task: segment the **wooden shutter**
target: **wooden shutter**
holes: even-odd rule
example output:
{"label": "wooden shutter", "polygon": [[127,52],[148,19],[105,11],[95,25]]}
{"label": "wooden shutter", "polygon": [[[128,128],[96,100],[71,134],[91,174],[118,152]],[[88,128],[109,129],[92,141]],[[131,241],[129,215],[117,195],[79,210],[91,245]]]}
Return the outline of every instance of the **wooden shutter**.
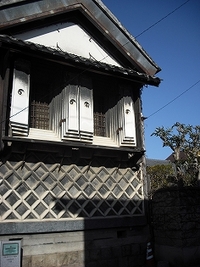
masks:
{"label": "wooden shutter", "polygon": [[74,140],[79,140],[79,89],[77,85],[69,85],[64,89],[64,94],[62,106],[62,117],[65,118],[63,123],[62,132],[63,137],[65,140],[65,138]]}
{"label": "wooden shutter", "polygon": [[62,103],[64,100],[63,92],[53,98],[49,105],[49,113],[50,129],[54,131],[57,135],[58,136],[61,138],[62,134],[62,128],[63,126],[61,122],[62,120]]}
{"label": "wooden shutter", "polygon": [[106,127],[107,135],[116,142],[120,146],[136,146],[136,136],[135,121],[134,104],[131,96],[123,96],[114,107],[110,108],[105,114],[106,118]]}
{"label": "wooden shutter", "polygon": [[136,146],[136,138],[135,119],[135,115],[134,111],[133,102],[132,98],[130,96],[126,96],[121,99],[118,104],[119,116],[118,114],[119,119],[119,123],[120,127],[119,132],[119,142],[121,146],[126,145],[124,146],[131,145]]}
{"label": "wooden shutter", "polygon": [[112,139],[113,139],[115,143],[118,143],[118,131],[119,127],[118,114],[118,105],[116,104],[115,106],[111,108],[105,113],[106,125],[106,136],[108,136]]}
{"label": "wooden shutter", "polygon": [[82,78],[79,85],[69,85],[64,88],[61,93],[52,100],[50,104],[50,116],[51,128],[56,132],[60,132],[61,139],[66,140],[79,141],[88,142],[92,142],[93,138],[93,95],[91,87],[90,81]]}
{"label": "wooden shutter", "polygon": [[91,80],[86,78],[84,78],[82,77],[79,88],[79,94],[80,114],[80,139],[84,141],[92,141],[93,139],[93,92],[91,88]]}
{"label": "wooden shutter", "polygon": [[10,117],[10,121],[12,133],[13,136],[26,136],[28,135],[29,113],[29,102],[30,80],[29,67],[26,62],[22,62],[18,61],[19,62],[15,62],[14,72],[13,74],[12,93],[11,104]]}

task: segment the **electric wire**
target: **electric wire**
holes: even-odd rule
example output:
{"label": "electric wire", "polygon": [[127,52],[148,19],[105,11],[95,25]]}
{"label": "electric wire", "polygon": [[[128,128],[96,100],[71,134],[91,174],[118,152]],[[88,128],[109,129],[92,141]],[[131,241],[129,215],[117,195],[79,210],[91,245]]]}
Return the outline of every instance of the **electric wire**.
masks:
{"label": "electric wire", "polygon": [[145,118],[147,119],[158,113],[160,111],[172,103],[179,98],[184,94],[190,90],[197,85],[200,81],[199,79],[197,82],[192,85],[176,97],[160,108],[156,111],[151,114],[147,117]]}
{"label": "electric wire", "polygon": [[[179,9],[184,5],[190,1],[192,0],[187,0],[182,4],[166,15],[153,24],[136,36],[134,37],[137,38],[152,28],[165,19]],[[199,81],[198,82],[185,91],[177,97],[168,103],[158,110],[153,113],[149,116],[146,118],[148,118],[159,112],[161,110],[167,106],[171,103],[173,102],[183,94],[186,92],[198,83]],[[15,116],[27,109],[30,108],[27,106],[18,112],[14,114],[5,120],[1,121],[0,124],[1,124],[6,121],[10,119],[10,118]],[[101,62],[109,56],[110,55],[107,55],[97,62]],[[88,68],[82,71],[81,74],[85,72],[91,68],[92,67],[88,67]],[[129,43],[131,41],[129,41],[122,45],[122,47],[123,47]],[[78,75],[80,75],[79,73]]]}
{"label": "electric wire", "polygon": [[172,14],[182,7],[184,5],[190,1],[192,0],[188,0],[186,1],[182,4],[176,8],[172,11],[170,12],[159,20],[144,30],[139,34],[136,36],[134,37],[137,38],[152,28],[158,24]]}

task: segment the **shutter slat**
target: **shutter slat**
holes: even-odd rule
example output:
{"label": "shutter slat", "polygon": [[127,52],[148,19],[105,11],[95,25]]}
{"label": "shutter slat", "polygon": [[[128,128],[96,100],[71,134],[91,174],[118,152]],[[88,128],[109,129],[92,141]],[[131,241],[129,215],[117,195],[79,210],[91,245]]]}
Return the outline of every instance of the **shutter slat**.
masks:
{"label": "shutter slat", "polygon": [[134,111],[132,98],[128,96],[127,96],[122,99],[122,119],[123,117],[122,124],[123,125],[122,128],[123,128],[122,132],[121,141],[121,145],[136,145],[136,141],[135,126],[135,116]]}
{"label": "shutter slat", "polygon": [[92,90],[89,89],[85,87],[80,87],[80,138],[83,140],[92,140],[93,136],[93,99]]}
{"label": "shutter slat", "polygon": [[12,89],[12,95],[11,104],[10,117],[11,129],[12,127],[16,135],[22,135],[26,136],[28,135],[28,131],[29,109],[29,99],[30,81],[30,77],[28,64],[24,62],[15,62],[15,67],[14,71]]}
{"label": "shutter slat", "polygon": [[79,91],[78,86],[72,85],[71,84],[68,88],[69,91],[68,94],[69,97],[67,105],[68,105],[68,122],[66,132],[70,132],[73,134],[78,134],[79,130],[79,101],[78,97]]}

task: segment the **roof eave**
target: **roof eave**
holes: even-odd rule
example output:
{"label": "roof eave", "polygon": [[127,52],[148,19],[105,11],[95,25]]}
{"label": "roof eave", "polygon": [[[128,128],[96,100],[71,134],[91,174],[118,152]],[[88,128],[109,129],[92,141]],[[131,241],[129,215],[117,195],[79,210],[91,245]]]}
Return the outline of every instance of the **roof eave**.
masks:
{"label": "roof eave", "polygon": [[127,80],[131,80],[139,83],[143,85],[148,85],[159,86],[161,80],[157,77],[138,72],[129,68],[124,68],[111,65],[101,62],[95,61],[81,57],[76,55],[61,51],[37,44],[20,40],[9,36],[4,35],[0,35],[0,46],[9,50],[16,53],[27,54],[33,54],[35,58],[37,56],[48,59],[54,61],[60,60],[65,64],[74,66],[84,69],[84,71],[93,71],[101,73],[108,75],[116,76]]}
{"label": "roof eave", "polygon": [[117,48],[130,63],[140,71],[152,76],[159,72],[161,70],[157,65],[144,50],[135,39],[122,25],[112,13],[107,8],[100,0],[81,0],[77,1],[73,0],[68,0],[64,1],[54,0],[50,5],[48,0],[44,0],[42,1],[33,1],[25,3],[25,1],[20,2],[14,5],[8,6],[4,9],[0,9],[0,30],[3,30],[7,28],[25,23],[36,20],[54,16],[75,10],[80,10],[95,27],[97,27],[100,32]]}

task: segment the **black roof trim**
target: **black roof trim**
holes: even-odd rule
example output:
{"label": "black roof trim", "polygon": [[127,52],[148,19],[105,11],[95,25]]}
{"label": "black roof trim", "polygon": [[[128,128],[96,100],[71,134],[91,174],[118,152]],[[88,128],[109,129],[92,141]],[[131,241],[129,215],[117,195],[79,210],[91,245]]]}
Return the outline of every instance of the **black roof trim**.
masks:
{"label": "black roof trim", "polygon": [[21,49],[27,49],[33,51],[40,52],[51,55],[52,56],[57,56],[61,57],[69,63],[75,64],[84,65],[85,68],[88,68],[88,71],[95,69],[102,72],[114,75],[119,75],[119,74],[124,76],[124,78],[135,80],[145,85],[146,84],[150,85],[157,86],[160,84],[161,80],[157,77],[152,76],[142,73],[136,71],[129,68],[125,68],[112,65],[91,59],[89,59],[69,53],[65,52],[60,49],[55,49],[38,44],[37,44],[30,42],[21,40],[7,35],[0,35],[0,42],[5,44],[9,46],[9,48],[13,48],[17,49],[21,51]]}

